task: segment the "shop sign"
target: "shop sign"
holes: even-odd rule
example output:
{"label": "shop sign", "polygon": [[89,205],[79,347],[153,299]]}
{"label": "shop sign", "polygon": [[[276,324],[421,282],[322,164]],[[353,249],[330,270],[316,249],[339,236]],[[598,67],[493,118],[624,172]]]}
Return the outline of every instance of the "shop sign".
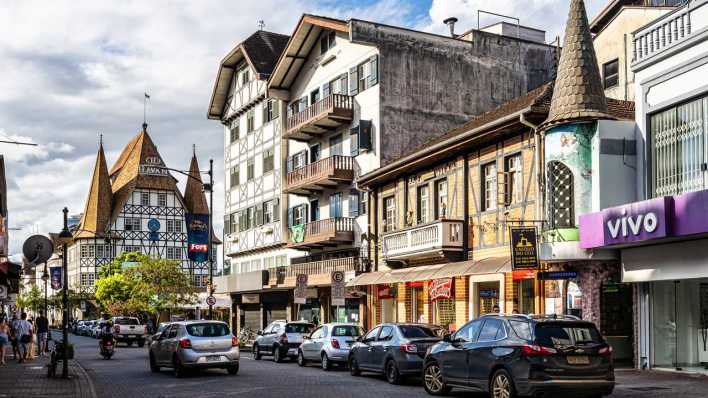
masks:
{"label": "shop sign", "polygon": [[427,283],[426,281],[414,281],[410,282],[406,282],[407,287],[412,288],[418,288],[425,287]]}
{"label": "shop sign", "polygon": [[538,278],[542,280],[554,280],[577,279],[577,272],[573,271],[552,271],[548,272],[538,272]]}
{"label": "shop sign", "polygon": [[453,279],[451,278],[446,278],[444,279],[438,279],[431,281],[431,282],[428,288],[428,292],[430,300],[433,301],[441,299],[449,299],[452,297]]}
{"label": "shop sign", "polygon": [[344,306],[345,304],[346,291],[345,280],[345,275],[343,271],[333,271],[331,274],[331,306]]}
{"label": "shop sign", "polygon": [[259,294],[255,293],[256,294],[242,294],[241,297],[241,303],[244,304],[259,304],[260,302],[260,298]]}
{"label": "shop sign", "polygon": [[512,278],[514,281],[528,279],[534,279],[536,275],[536,271],[534,270],[515,270],[513,271],[512,272]]}
{"label": "shop sign", "polygon": [[499,294],[498,290],[494,289],[483,289],[479,291],[479,297],[486,298],[498,298]]}
{"label": "shop sign", "polygon": [[299,304],[305,304],[308,296],[307,288],[308,276],[307,274],[297,274],[296,279],[296,285],[294,293],[294,303]]}
{"label": "shop sign", "polygon": [[538,268],[537,231],[536,227],[510,227],[510,238],[512,261],[512,269],[534,269]]}
{"label": "shop sign", "polygon": [[395,290],[392,286],[388,285],[377,285],[377,298],[380,299],[390,299],[395,298],[395,294],[396,294]]}

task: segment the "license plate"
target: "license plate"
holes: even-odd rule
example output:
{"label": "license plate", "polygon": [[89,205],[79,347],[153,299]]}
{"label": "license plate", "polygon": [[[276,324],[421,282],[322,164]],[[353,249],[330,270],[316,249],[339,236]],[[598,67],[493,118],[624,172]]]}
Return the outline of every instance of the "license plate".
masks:
{"label": "license plate", "polygon": [[219,362],[221,360],[221,356],[215,355],[217,356],[207,356],[206,359],[207,362]]}
{"label": "license plate", "polygon": [[586,365],[590,363],[589,357],[587,356],[568,356],[567,359],[568,363],[572,365]]}
{"label": "license plate", "polygon": [[288,354],[295,354],[297,353],[297,349],[293,348],[292,348],[288,350]]}

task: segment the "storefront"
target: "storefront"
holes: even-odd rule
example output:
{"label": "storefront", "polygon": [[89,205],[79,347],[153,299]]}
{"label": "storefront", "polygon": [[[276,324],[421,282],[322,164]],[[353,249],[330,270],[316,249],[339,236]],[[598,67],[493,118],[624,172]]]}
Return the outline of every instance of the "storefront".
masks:
{"label": "storefront", "polygon": [[[603,285],[603,298],[609,301],[608,306],[626,306],[627,284],[635,286],[635,302],[638,309],[638,324],[633,326],[640,332],[634,342],[637,346],[636,363],[640,368],[658,368],[705,373],[708,360],[708,238],[708,191],[700,191],[681,195],[664,197],[606,209],[601,212],[581,216],[581,244],[586,248],[617,248],[621,253],[622,272],[621,283]],[[627,320],[615,319],[611,322],[617,328],[626,328]]]}

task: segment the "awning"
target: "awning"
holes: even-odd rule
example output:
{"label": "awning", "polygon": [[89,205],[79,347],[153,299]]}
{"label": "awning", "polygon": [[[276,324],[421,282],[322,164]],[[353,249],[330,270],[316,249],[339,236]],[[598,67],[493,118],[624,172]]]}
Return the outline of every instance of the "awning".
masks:
{"label": "awning", "polygon": [[478,260],[472,260],[461,262],[407,268],[385,271],[374,272],[362,274],[351,280],[346,286],[358,286],[409,282],[430,280],[470,275],[485,274],[490,274],[502,272],[511,272],[511,259],[508,257],[491,257]]}

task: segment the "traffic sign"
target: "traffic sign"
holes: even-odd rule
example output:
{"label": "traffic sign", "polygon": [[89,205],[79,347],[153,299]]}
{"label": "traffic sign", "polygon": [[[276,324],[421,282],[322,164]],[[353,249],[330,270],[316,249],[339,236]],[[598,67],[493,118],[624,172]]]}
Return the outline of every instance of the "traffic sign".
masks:
{"label": "traffic sign", "polygon": [[206,304],[209,306],[214,306],[216,303],[216,298],[213,296],[208,296],[206,299]]}
{"label": "traffic sign", "polygon": [[344,306],[345,304],[346,287],[345,284],[345,275],[343,271],[333,271],[331,275],[331,306]]}

